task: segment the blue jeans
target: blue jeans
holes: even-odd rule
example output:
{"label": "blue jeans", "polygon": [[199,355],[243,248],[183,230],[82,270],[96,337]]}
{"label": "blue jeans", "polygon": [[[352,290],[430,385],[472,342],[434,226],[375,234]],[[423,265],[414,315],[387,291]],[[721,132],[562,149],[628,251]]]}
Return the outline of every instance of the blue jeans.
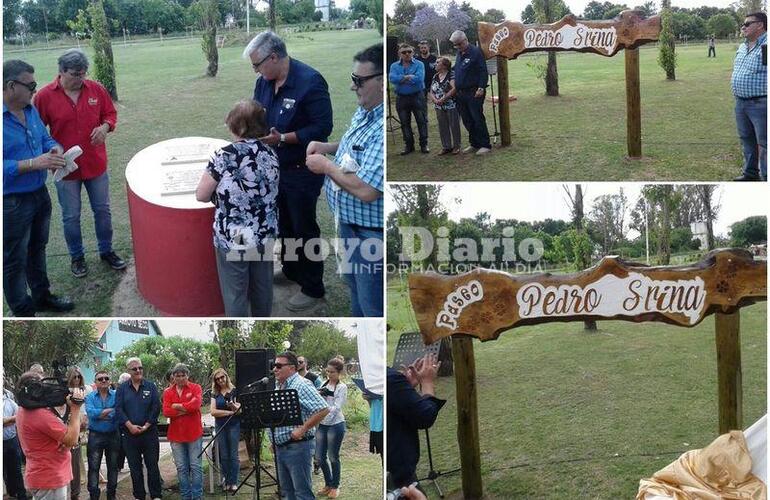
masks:
{"label": "blue jeans", "polygon": [[109,177],[106,171],[102,176],[86,180],[64,180],[55,183],[62,212],[64,235],[72,259],[84,257],[84,251],[80,224],[81,210],[81,186],[85,186],[94,216],[96,237],[98,242],[98,249],[100,254],[105,254],[112,251],[112,241],[113,231],[111,219],[109,183]]}
{"label": "blue jeans", "polygon": [[312,489],[312,470],[313,440],[292,442],[276,447],[276,455],[278,466],[278,474],[281,491],[287,500],[311,500],[315,499]]}
{"label": "blue jeans", "polygon": [[195,499],[201,499],[203,496],[203,485],[202,458],[199,456],[202,449],[202,437],[196,440],[191,442],[182,443],[178,442],[170,442],[174,461],[176,466],[181,496],[182,500]]}
{"label": "blue jeans", "polygon": [[118,477],[118,458],[120,447],[120,433],[116,430],[115,432],[109,433],[90,431],[88,437],[87,448],[88,470],[88,489],[91,500],[98,500],[100,496],[99,481],[99,471],[103,455],[106,456],[107,472],[107,499],[115,499]]}
{"label": "blue jeans", "polygon": [[[3,196],[3,285],[5,298],[13,314],[18,317],[34,315],[35,310],[34,303],[48,297],[50,285],[47,275],[46,262],[46,246],[48,242],[51,213],[51,203],[47,188],[43,187],[31,193],[9,194]],[[28,294],[27,287],[32,295]]]}
{"label": "blue jeans", "polygon": [[346,430],[345,421],[329,426],[321,424],[319,425],[316,436],[316,458],[319,462],[324,476],[325,486],[332,488],[339,488],[340,483],[341,465],[339,454],[342,443]]}
{"label": "blue jeans", "polygon": [[3,458],[3,475],[8,495],[19,500],[27,500],[27,495],[23,479],[21,467],[22,463],[21,458],[22,453],[17,436],[12,438],[3,440],[3,448],[2,452]]}
{"label": "blue jeans", "polygon": [[238,449],[240,437],[240,422],[232,422],[222,429],[218,427],[216,431],[220,436],[217,440],[217,444],[219,448],[219,458],[221,469],[225,478],[224,480],[226,485],[238,485],[239,461]]}
{"label": "blue jeans", "polygon": [[738,134],[741,140],[744,160],[743,175],[747,177],[760,177],[767,181],[767,97],[763,98],[747,99],[736,98],[735,112]]}
{"label": "blue jeans", "polygon": [[[383,258],[384,250],[382,229],[371,229],[339,222],[339,237],[344,240],[346,255],[350,254],[346,262],[341,263],[340,269],[344,276],[351,290],[351,308],[353,316],[383,317]],[[350,253],[351,245],[356,248]]]}
{"label": "blue jeans", "polygon": [[483,147],[490,149],[491,145],[485,117],[483,113],[484,97],[475,97],[475,91],[462,90],[458,90],[455,100],[462,121],[469,134],[469,141],[471,146],[478,149]]}

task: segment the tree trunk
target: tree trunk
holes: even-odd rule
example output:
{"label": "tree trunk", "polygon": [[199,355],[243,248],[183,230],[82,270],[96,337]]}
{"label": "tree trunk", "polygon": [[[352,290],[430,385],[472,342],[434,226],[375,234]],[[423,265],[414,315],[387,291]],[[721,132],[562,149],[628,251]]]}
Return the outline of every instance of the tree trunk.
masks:
{"label": "tree trunk", "polygon": [[454,373],[454,367],[452,351],[451,337],[446,337],[440,340],[441,344],[439,351],[438,361],[441,362],[437,375],[440,377],[447,376],[452,376]]}
{"label": "tree trunk", "polygon": [[215,24],[207,28],[207,33],[206,35],[209,39],[206,56],[208,61],[208,65],[206,73],[208,77],[216,77],[218,70],[218,50],[216,42],[217,34],[217,29]]}
{"label": "tree trunk", "polygon": [[275,4],[275,0],[269,0],[269,26],[271,31],[275,32],[276,30]]}
{"label": "tree trunk", "polygon": [[547,68],[545,81],[546,87],[546,94],[549,96],[559,96],[559,90],[558,75],[556,59],[556,51],[549,51],[547,58]]}
{"label": "tree trunk", "polygon": [[662,213],[661,230],[659,238],[659,247],[660,265],[669,265],[671,254],[670,242],[671,222],[671,204],[670,195],[666,195],[662,200]]}

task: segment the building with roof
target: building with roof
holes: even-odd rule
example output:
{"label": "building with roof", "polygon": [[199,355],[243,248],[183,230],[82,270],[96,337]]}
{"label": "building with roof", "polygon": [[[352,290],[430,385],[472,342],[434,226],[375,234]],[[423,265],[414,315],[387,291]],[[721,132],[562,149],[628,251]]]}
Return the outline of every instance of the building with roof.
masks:
{"label": "building with roof", "polygon": [[112,320],[110,321],[97,321],[93,344],[88,350],[84,358],[78,365],[84,377],[84,383],[89,384],[93,383],[96,370],[108,363],[112,362],[120,351],[135,342],[149,336],[162,336],[162,331],[155,320]]}

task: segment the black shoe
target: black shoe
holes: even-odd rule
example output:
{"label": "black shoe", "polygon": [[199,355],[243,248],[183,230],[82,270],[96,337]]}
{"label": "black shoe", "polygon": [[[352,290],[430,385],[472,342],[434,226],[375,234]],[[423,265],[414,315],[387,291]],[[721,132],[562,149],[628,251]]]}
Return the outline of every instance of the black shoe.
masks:
{"label": "black shoe", "polygon": [[762,180],[758,177],[749,177],[744,174],[740,176],[733,179],[733,181],[739,181],[737,182],[746,181],[758,181]]}
{"label": "black shoe", "polygon": [[72,260],[71,265],[71,271],[73,275],[77,278],[85,277],[88,273],[87,266],[84,257],[80,257]]}
{"label": "black shoe", "polygon": [[421,146],[420,149],[421,153],[426,154],[428,154],[430,151],[428,147],[429,146]]}
{"label": "black shoe", "polygon": [[401,156],[404,156],[414,152],[414,148],[407,148],[398,154]]}
{"label": "black shoe", "polygon": [[117,270],[124,270],[127,266],[124,260],[123,260],[113,251],[105,254],[100,255],[100,259],[108,263],[112,269]]}
{"label": "black shoe", "polygon": [[55,296],[57,295],[50,294],[48,296],[41,300],[35,302],[35,307],[37,311],[62,312],[67,312],[73,310],[75,306],[73,302],[68,299]]}

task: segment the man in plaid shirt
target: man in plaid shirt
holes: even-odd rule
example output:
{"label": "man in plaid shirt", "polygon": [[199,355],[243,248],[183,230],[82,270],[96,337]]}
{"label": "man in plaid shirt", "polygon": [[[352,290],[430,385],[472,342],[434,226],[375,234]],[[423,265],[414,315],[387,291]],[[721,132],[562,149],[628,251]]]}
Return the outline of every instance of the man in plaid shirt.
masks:
{"label": "man in plaid shirt", "polygon": [[298,394],[303,425],[295,427],[287,426],[277,428],[270,436],[276,455],[280,488],[288,500],[302,500],[315,499],[312,489],[312,458],[314,446],[314,434],[317,426],[329,412],[327,403],[313,385],[297,373],[298,361],[295,353],[287,351],[276,356],[272,369],[278,384],[277,390],[295,389]]}
{"label": "man in plaid shirt", "polygon": [[747,15],[740,29],[747,40],[739,46],[734,63],[734,67],[731,81],[732,91],[736,99],[735,112],[738,132],[742,143],[744,162],[742,175],[734,180],[742,181],[767,180],[767,68],[766,51],[767,37],[766,33],[767,17],[765,13],[759,12]]}
{"label": "man in plaid shirt", "polygon": [[[383,45],[379,43],[364,50],[354,56],[351,90],[356,93],[359,106],[351,121],[350,126],[339,143],[312,142],[308,145],[306,165],[313,172],[326,175],[325,186],[327,200],[334,215],[341,244],[338,253],[340,260],[340,271],[345,275],[351,291],[352,315],[381,317],[383,313],[383,201],[382,197],[384,174],[383,79]],[[335,153],[334,162],[323,155]]]}

